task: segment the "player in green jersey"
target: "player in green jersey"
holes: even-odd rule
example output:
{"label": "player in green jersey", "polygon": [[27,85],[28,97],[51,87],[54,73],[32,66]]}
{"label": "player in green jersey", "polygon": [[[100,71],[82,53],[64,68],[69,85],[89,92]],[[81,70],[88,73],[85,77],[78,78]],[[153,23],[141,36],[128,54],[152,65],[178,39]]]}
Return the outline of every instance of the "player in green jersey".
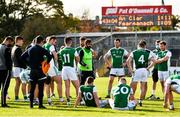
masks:
{"label": "player in green jersey", "polygon": [[165,96],[164,101],[164,105],[163,103],[164,108],[167,108],[168,106],[168,101],[169,103],[169,108],[170,110],[174,110],[173,97],[172,91],[178,93],[176,94],[180,94],[180,75],[178,74],[174,75],[173,75],[168,78],[165,83],[165,93],[164,98]]}
{"label": "player in green jersey", "polygon": [[108,105],[108,100],[99,100],[97,93],[97,91],[95,85],[93,84],[94,82],[94,78],[90,76],[91,77],[88,77],[86,81],[86,85],[81,85],[79,88],[78,96],[75,103],[74,107],[78,107],[77,106],[80,102],[81,98],[82,99],[85,101],[85,105],[91,107],[103,107],[107,105]]}
{"label": "player in green jersey", "polygon": [[163,94],[164,92],[164,84],[166,80],[169,76],[169,75],[170,59],[172,55],[172,54],[171,52],[167,50],[167,46],[165,45],[167,45],[165,41],[161,41],[159,46],[161,51],[159,52],[158,53],[158,59],[156,63],[158,64],[158,76],[161,83],[162,89]]}
{"label": "player in green jersey", "polygon": [[111,92],[112,96],[112,99],[109,99],[109,103],[112,109],[119,110],[134,110],[136,106],[136,101],[134,97],[132,89],[126,84],[126,80],[125,78],[121,78],[119,81],[119,84],[118,85],[113,87]]}
{"label": "player in green jersey", "polygon": [[[152,71],[152,75],[153,83],[151,96],[146,99],[156,100],[154,99],[160,99],[160,98],[155,96],[156,85],[158,81],[159,77],[158,79],[158,64],[156,64],[153,69]],[[153,52],[155,56],[156,60],[158,57],[158,52],[160,51],[159,46],[160,40],[156,40],[155,45],[156,49],[153,50]]]}
{"label": "player in green jersey", "polygon": [[[132,87],[134,94],[135,94],[137,86],[137,83],[140,82],[140,87],[141,91],[140,92],[139,105],[142,106],[142,101],[145,97],[147,89],[147,83],[148,73],[149,69],[153,66],[156,61],[152,52],[151,51],[146,49],[146,42],[142,40],[138,43],[138,49],[133,51],[130,55],[128,59],[127,58],[127,63],[129,70],[132,75],[131,87]],[[132,60],[134,64],[134,68],[135,68],[133,71],[132,64]],[[149,66],[149,61],[153,61],[152,62]]]}
{"label": "player in green jersey", "polygon": [[71,47],[72,43],[72,39],[69,37],[68,37],[64,39],[65,46],[60,52],[60,57],[62,61],[63,68],[62,69],[62,79],[64,80],[65,84],[65,92],[67,100],[67,105],[71,104],[70,103],[70,81],[71,81],[75,88],[76,92],[76,97],[78,94],[79,83],[74,66],[74,62],[76,59],[77,63],[79,61],[79,57],[77,52],[76,52],[74,48]]}
{"label": "player in green jersey", "polygon": [[[116,77],[116,76],[120,78],[124,76],[125,75],[124,68],[124,67],[126,64],[124,61],[124,57],[128,57],[129,55],[129,54],[125,49],[120,47],[120,39],[115,39],[114,42],[115,47],[112,48],[105,54],[104,59],[106,63],[111,70],[110,71],[109,79],[108,88],[108,93],[106,97],[106,98],[110,98],[110,94],[113,82],[114,82],[114,77]],[[108,59],[108,57],[111,57],[111,63]]]}
{"label": "player in green jersey", "polygon": [[[57,85],[57,89],[59,97],[59,99],[62,103],[63,100],[62,95],[62,80],[61,75],[57,67],[57,62],[58,58],[57,53],[55,49],[55,44],[56,46],[57,41],[56,37],[52,36],[48,36],[50,37],[47,37],[47,43],[45,43],[43,47],[50,52],[50,53],[53,57],[53,58],[50,62],[50,67],[48,71],[48,76],[50,76],[52,81],[55,81]],[[51,105],[52,103],[50,96],[50,85],[47,85],[46,87],[46,91],[48,99],[48,104]],[[53,91],[52,93],[54,93]]]}

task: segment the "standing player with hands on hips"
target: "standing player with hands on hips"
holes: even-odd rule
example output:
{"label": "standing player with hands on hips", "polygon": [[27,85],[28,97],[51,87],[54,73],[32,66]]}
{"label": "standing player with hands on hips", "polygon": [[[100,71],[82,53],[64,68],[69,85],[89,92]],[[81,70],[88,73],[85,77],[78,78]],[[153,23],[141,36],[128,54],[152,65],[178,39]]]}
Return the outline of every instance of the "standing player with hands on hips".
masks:
{"label": "standing player with hands on hips", "polygon": [[[116,77],[120,78],[124,76],[125,76],[124,66],[126,65],[126,62],[124,62],[124,57],[128,57],[129,55],[129,54],[125,49],[120,47],[120,39],[115,39],[114,42],[115,47],[112,48],[105,54],[104,59],[106,63],[111,70],[110,71],[109,80],[108,89],[108,93],[106,97],[106,98],[110,98],[111,88],[112,90],[112,85],[114,81],[114,77]],[[108,57],[111,57],[111,63],[109,62]]]}
{"label": "standing player with hands on hips", "polygon": [[[149,69],[153,66],[156,61],[152,52],[151,51],[146,49],[146,42],[142,40],[138,43],[138,49],[137,49],[132,52],[131,53],[127,60],[127,64],[130,72],[132,74],[131,87],[133,89],[133,93],[135,94],[137,87],[137,83],[140,82],[140,92],[139,105],[142,106],[142,101],[145,97],[147,90],[147,80],[148,76],[149,72],[148,74]],[[134,67],[135,69],[132,68],[132,60],[135,66]],[[149,61],[153,61],[152,62],[149,66]]]}

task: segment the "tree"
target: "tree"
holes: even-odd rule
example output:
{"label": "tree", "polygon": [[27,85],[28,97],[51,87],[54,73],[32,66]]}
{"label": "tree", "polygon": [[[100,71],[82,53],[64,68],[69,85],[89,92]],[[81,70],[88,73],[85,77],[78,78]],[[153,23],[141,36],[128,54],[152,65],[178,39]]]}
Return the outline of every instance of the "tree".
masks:
{"label": "tree", "polygon": [[175,16],[174,14],[172,17],[172,26],[173,30],[177,30],[177,28],[180,28],[180,24],[179,26],[180,20],[180,16],[178,15]]}
{"label": "tree", "polygon": [[[59,0],[0,0],[0,38],[4,37],[5,36],[10,35],[14,36],[15,35],[19,35],[22,31],[24,25],[27,20],[28,22],[30,18],[37,14],[42,14],[44,18],[45,16],[46,18],[57,17],[65,17],[66,15],[64,14],[63,7],[63,3]],[[52,14],[49,13],[52,12]]]}

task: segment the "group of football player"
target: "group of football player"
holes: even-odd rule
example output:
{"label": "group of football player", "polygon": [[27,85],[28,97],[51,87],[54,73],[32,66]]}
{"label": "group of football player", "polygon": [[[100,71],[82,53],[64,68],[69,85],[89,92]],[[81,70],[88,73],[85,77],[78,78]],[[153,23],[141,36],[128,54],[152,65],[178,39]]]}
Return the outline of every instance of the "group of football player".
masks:
{"label": "group of football player", "polygon": [[[22,48],[24,42],[24,38],[20,36],[15,37],[15,43],[13,47],[13,37],[6,37],[2,44],[0,44],[0,81],[2,88],[1,103],[2,107],[10,107],[6,104],[6,100],[8,97],[8,89],[11,75],[8,73],[12,71],[12,75],[15,79],[15,86],[14,90],[15,94],[15,101],[19,101],[19,88],[22,83],[22,92],[24,97],[24,101],[30,101],[30,109],[37,103],[41,109],[46,108],[43,104],[43,93],[45,87],[47,98],[47,103],[53,106],[52,97],[55,97],[54,88],[56,86],[60,103],[65,101],[63,98],[63,93],[62,81],[64,81],[65,87],[65,96],[67,105],[71,105],[70,82],[73,84],[76,94],[76,100],[74,106],[83,105],[95,107],[105,107],[109,104],[112,109],[123,110],[134,110],[137,105],[142,106],[147,92],[147,83],[150,71],[153,66],[152,75],[153,82],[152,95],[147,99],[158,99],[160,98],[155,96],[156,84],[160,79],[164,101],[163,106],[167,109],[169,104],[169,110],[174,110],[173,97],[172,91],[180,94],[180,75],[169,75],[170,59],[172,55],[170,51],[166,49],[168,44],[164,41],[156,40],[155,45],[156,49],[152,51],[146,48],[146,43],[143,39],[137,44],[137,49],[129,53],[128,51],[121,47],[121,39],[114,39],[114,47],[109,50],[104,56],[105,64],[110,71],[109,76],[109,80],[107,93],[106,100],[101,100],[99,99],[94,81],[96,77],[93,61],[97,54],[97,52],[92,49],[92,41],[84,36],[79,39],[79,47],[75,48],[72,47],[73,43],[73,39],[67,36],[64,40],[64,45],[58,50],[56,49],[57,43],[57,38],[54,36],[48,36],[45,41],[39,34],[26,49],[23,53]],[[132,77],[130,85],[128,85],[125,76],[125,71],[124,69],[127,65],[129,73]],[[138,81],[140,84],[140,96],[138,102],[134,96],[137,88]],[[118,84],[113,87],[114,77],[118,77]],[[53,85],[55,81],[57,85]]]}

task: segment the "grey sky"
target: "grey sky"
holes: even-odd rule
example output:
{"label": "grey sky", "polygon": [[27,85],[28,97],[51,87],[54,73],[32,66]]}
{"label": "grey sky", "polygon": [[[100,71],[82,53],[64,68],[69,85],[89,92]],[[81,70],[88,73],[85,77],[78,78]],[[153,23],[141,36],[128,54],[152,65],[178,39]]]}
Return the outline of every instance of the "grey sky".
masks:
{"label": "grey sky", "polygon": [[[66,14],[71,13],[73,13],[74,16],[78,16],[78,17],[82,16],[82,15],[85,10],[89,10],[89,11],[90,18],[94,18],[97,15],[101,16],[101,7],[104,6],[111,6],[111,1],[113,0],[60,0],[62,1],[64,5],[64,9]],[[114,6],[125,6],[144,5],[161,5],[161,0],[114,0]],[[179,9],[180,4],[180,0],[164,0],[166,6],[167,5],[172,5],[172,13],[175,15],[180,15],[180,7]]]}

